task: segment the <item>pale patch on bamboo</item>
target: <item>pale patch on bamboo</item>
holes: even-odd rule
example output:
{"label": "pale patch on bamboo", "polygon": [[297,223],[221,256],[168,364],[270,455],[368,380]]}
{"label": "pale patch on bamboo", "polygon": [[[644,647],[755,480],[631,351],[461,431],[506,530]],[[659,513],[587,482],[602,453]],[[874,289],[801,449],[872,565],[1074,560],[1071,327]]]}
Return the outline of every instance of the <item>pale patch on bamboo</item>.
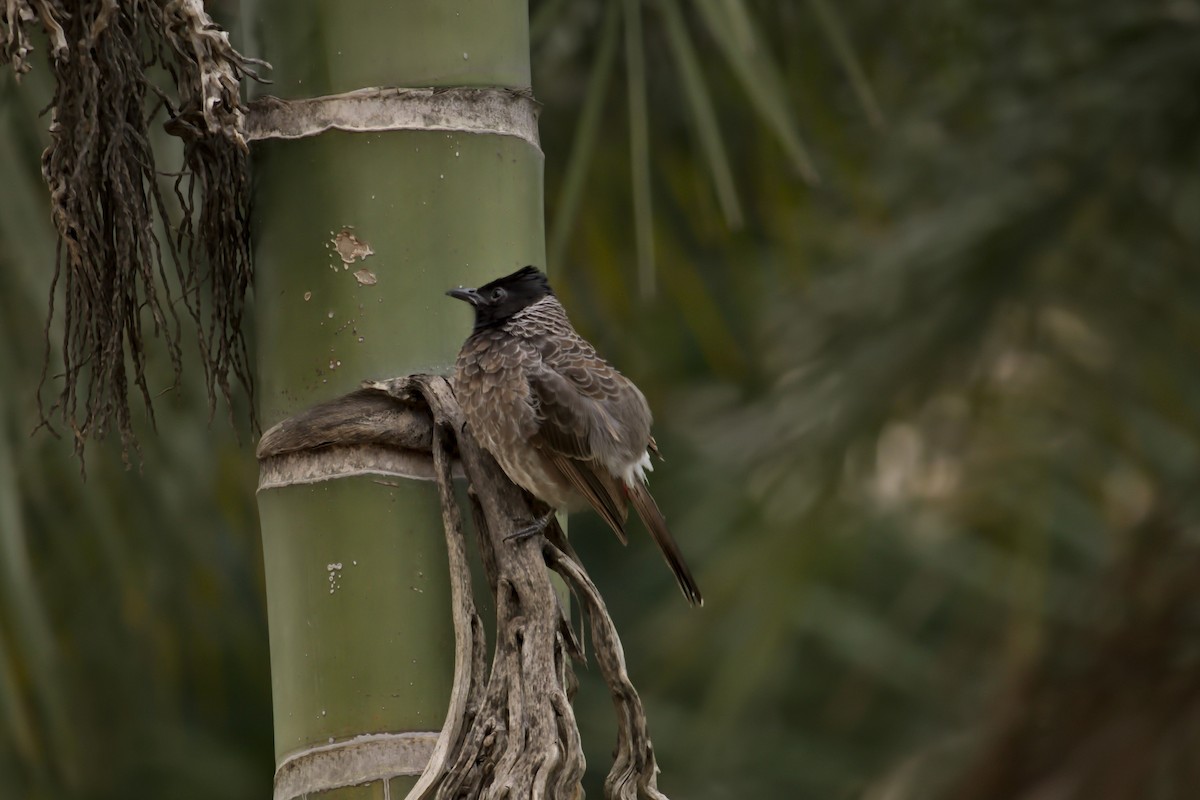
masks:
{"label": "pale patch on bamboo", "polygon": [[268,95],[248,103],[242,131],[248,140],[305,138],[333,129],[354,132],[377,132],[403,130],[441,131],[515,136],[540,149],[537,121],[539,105],[527,89],[457,87],[453,88],[366,88],[329,96],[286,100]]}

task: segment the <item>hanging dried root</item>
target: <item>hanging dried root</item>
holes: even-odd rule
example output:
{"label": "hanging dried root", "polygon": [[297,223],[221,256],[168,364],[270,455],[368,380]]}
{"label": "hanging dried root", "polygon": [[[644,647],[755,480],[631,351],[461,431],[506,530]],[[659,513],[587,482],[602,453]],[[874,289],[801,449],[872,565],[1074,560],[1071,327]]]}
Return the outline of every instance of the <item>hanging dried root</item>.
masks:
{"label": "hanging dried root", "polygon": [[[548,536],[511,541],[506,538],[541,514],[465,429],[461,413],[446,379],[419,375],[376,383],[280,423],[263,435],[258,452],[265,482],[272,483],[360,474],[364,469],[424,475],[438,481],[450,563],[452,608],[456,634],[455,674],[447,717],[432,756],[408,800],[438,800],[488,798],[571,800],[582,797],[583,749],[570,700],[575,687],[572,661],[582,659],[582,651],[557,599],[547,566],[562,576],[586,607],[596,660],[612,695],[618,723],[616,755],[604,789],[608,800],[667,800],[656,786],[657,769],[642,704],[626,670],[622,645],[601,596],[553,522]],[[460,512],[452,487],[453,455],[467,478],[482,562],[496,602],[497,637],[490,665],[486,664],[486,644],[471,593]],[[423,467],[413,456],[418,453],[430,463]]]}
{"label": "hanging dried root", "polygon": [[[145,338],[148,332],[164,339],[177,386],[182,369],[181,326],[174,301],[180,298],[196,326],[211,407],[215,408],[217,389],[229,402],[231,374],[251,391],[249,360],[242,331],[245,292],[250,284],[248,148],[240,132],[239,84],[260,63],[239,55],[196,0],[80,0],[6,0],[0,14],[0,63],[11,63],[18,75],[30,69],[28,27],[37,23],[47,32],[56,87],[51,107],[51,144],[42,157],[42,171],[50,191],[52,216],[59,235],[50,317],[60,289],[64,320],[62,385],[51,409],[71,431],[80,454],[86,440],[116,429],[125,448],[135,445],[128,393],[135,386],[153,421],[152,392],[146,372]],[[184,140],[184,167],[176,179],[174,193],[184,213],[174,235],[155,232],[169,229],[172,212],[162,194],[150,129],[160,109],[170,117],[167,129]],[[149,77],[157,69],[165,70],[172,83],[164,90]],[[168,276],[163,251],[174,268]],[[48,366],[50,319],[46,326]]]}
{"label": "hanging dried root", "polygon": [[52,57],[57,60],[65,56],[67,49],[67,39],[60,20],[64,13],[59,3],[42,0],[5,0],[4,6],[0,11],[0,37],[3,41],[3,48],[0,52],[0,64],[11,63],[17,78],[30,71],[29,55],[34,51],[25,28],[29,25],[39,24],[45,32],[50,44]]}
{"label": "hanging dried root", "polygon": [[180,101],[165,129],[183,140],[185,169],[175,182],[175,193],[183,211],[175,247],[186,252],[187,269],[182,293],[200,334],[201,361],[205,370],[210,409],[215,408],[217,388],[228,403],[231,393],[230,374],[251,391],[252,381],[249,357],[242,332],[245,294],[252,282],[248,146],[242,132],[245,112],[238,96],[244,76],[261,79],[254,68],[266,63],[240,55],[229,43],[228,34],[212,23],[199,0],[173,0],[162,6],[163,31],[175,57],[162,60],[175,80]]}

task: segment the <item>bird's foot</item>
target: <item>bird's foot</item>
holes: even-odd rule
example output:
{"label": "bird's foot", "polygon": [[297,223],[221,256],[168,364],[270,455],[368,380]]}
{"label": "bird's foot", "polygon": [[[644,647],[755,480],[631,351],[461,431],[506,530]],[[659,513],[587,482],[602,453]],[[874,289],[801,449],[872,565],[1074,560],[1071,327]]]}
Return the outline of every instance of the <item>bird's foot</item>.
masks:
{"label": "bird's foot", "polygon": [[552,510],[529,525],[528,525],[504,537],[506,542],[523,540],[542,533],[554,517],[556,513]]}

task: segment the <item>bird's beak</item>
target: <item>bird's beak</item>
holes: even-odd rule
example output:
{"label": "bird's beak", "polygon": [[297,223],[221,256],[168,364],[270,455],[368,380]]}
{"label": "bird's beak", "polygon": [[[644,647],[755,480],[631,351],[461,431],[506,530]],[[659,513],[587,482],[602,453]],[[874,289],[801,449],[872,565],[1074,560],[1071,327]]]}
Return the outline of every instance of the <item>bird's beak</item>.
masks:
{"label": "bird's beak", "polygon": [[447,291],[446,295],[466,302],[473,306],[478,306],[482,298],[475,289],[465,288],[455,288]]}

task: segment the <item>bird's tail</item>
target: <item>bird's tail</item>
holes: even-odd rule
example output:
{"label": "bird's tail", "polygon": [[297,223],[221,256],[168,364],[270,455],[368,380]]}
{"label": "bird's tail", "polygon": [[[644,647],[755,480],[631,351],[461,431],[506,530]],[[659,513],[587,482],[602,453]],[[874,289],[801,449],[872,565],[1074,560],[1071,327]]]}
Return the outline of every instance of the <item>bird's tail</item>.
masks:
{"label": "bird's tail", "polygon": [[661,551],[667,563],[673,572],[686,599],[694,606],[703,606],[703,598],[676,542],[667,527],[664,517],[644,484],[635,479],[626,489],[637,513]]}

